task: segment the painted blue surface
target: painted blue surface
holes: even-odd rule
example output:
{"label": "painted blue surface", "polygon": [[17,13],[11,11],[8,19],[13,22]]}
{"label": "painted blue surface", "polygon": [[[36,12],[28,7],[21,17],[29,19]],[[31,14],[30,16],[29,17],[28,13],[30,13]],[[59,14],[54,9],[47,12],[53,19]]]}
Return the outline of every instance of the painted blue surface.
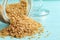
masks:
{"label": "painted blue surface", "polygon": [[[37,16],[35,17],[29,16],[34,19],[38,22],[41,22],[43,25],[45,30],[47,30],[51,33],[50,34],[47,38],[43,36],[47,36],[45,35],[48,33],[43,34],[43,35],[41,38],[37,39],[38,34],[35,38],[31,39],[32,40],[37,40],[35,39],[40,40],[60,40],[60,1],[45,1],[44,3],[43,1],[43,5],[42,8],[45,9],[49,10],[50,14],[49,12],[49,15],[45,16],[40,16],[42,17]],[[0,40],[29,40],[27,39],[28,37],[20,39],[8,37],[4,38],[0,38]],[[5,24],[0,22],[0,28],[4,27],[2,26],[8,26]],[[33,12],[37,12],[39,11],[36,11],[30,10],[33,11],[32,13],[33,14]],[[36,5],[37,5],[37,4],[36,3]]]}
{"label": "painted blue surface", "polygon": [[42,0],[45,1],[60,1],[60,0]]}

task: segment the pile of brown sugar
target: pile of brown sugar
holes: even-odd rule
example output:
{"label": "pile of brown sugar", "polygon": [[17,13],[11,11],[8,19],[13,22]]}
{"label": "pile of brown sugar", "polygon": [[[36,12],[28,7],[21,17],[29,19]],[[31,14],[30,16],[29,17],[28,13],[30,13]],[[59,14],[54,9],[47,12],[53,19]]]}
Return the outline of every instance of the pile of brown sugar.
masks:
{"label": "pile of brown sugar", "polygon": [[[34,34],[39,32],[39,28],[43,27],[42,26],[41,24],[37,22],[25,15],[27,13],[24,14],[20,14],[20,12],[23,13],[20,11],[19,13],[20,8],[19,10],[19,6],[15,6],[15,5],[19,5],[20,4],[15,4],[13,5],[9,5],[9,7],[7,7],[7,11],[6,11],[8,16],[10,19],[10,25],[2,30],[0,31],[0,35],[5,36],[10,36],[14,37],[19,38],[27,36],[30,36]],[[41,29],[40,33],[44,32],[42,30],[44,29]],[[9,10],[10,7],[11,10]],[[12,9],[11,7],[12,6]],[[21,6],[20,5],[20,7],[21,7]],[[18,8],[18,9],[17,10],[17,8]],[[23,7],[23,9],[24,9],[24,8]],[[13,10],[13,11],[12,12],[12,10]],[[23,10],[22,9],[22,11],[23,11]]]}

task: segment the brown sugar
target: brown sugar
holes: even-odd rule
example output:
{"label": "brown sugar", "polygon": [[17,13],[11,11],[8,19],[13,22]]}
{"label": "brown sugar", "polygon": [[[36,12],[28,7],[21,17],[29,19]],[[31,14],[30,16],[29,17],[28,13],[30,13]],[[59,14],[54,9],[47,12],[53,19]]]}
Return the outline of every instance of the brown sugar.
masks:
{"label": "brown sugar", "polygon": [[11,4],[7,5],[6,10],[7,13],[17,13],[27,15],[27,3],[23,1],[19,2],[21,3]]}
{"label": "brown sugar", "polygon": [[[6,11],[8,16],[10,18],[10,25],[2,30],[0,31],[0,35],[3,35],[3,36],[12,36],[12,37],[21,38],[21,37],[30,36],[32,35],[39,32],[39,28],[41,28],[43,26],[39,23],[30,18],[28,16],[26,16],[26,12],[25,12],[26,9],[25,10],[23,10],[24,8],[22,8],[21,6],[17,6],[17,5],[21,5],[21,4],[15,4],[14,5],[12,4],[12,5],[7,6],[7,9]],[[41,34],[43,31],[40,31]],[[22,12],[22,11],[24,11]],[[25,6],[26,6],[26,5]],[[26,8],[26,7],[25,7]],[[19,11],[20,10],[20,11]],[[24,12],[24,13],[23,12]],[[23,14],[22,13],[23,13]],[[24,14],[25,13],[25,14]],[[42,29],[43,30],[43,29]]]}
{"label": "brown sugar", "polygon": [[[8,35],[19,38],[26,36],[29,36],[38,32],[38,28],[41,28],[43,26],[39,23],[38,23],[32,19],[27,17],[28,16],[23,15],[19,15],[18,13],[16,14],[11,14],[10,19],[10,23],[9,27],[5,28],[6,29],[1,30],[1,34],[4,35]],[[42,28],[42,30],[43,30],[43,29]],[[41,32],[42,32],[42,31],[41,30]]]}

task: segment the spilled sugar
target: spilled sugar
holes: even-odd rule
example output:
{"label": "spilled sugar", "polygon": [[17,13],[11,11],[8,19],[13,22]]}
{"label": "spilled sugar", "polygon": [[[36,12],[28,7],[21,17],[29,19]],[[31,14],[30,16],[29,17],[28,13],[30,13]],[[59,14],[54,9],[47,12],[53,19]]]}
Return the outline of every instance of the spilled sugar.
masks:
{"label": "spilled sugar", "polygon": [[[20,2],[22,3],[12,4],[8,6],[7,6],[6,10],[7,14],[10,19],[10,25],[2,30],[0,31],[0,35],[5,36],[11,36],[17,38],[18,38],[29,36],[33,36],[32,35],[37,33],[41,33],[45,30],[41,28],[43,28],[41,24],[32,19],[28,17],[26,13],[27,13],[26,8],[26,2],[22,1]],[[40,30],[39,31],[39,29],[40,29]],[[34,37],[32,37],[32,38],[33,38]]]}

